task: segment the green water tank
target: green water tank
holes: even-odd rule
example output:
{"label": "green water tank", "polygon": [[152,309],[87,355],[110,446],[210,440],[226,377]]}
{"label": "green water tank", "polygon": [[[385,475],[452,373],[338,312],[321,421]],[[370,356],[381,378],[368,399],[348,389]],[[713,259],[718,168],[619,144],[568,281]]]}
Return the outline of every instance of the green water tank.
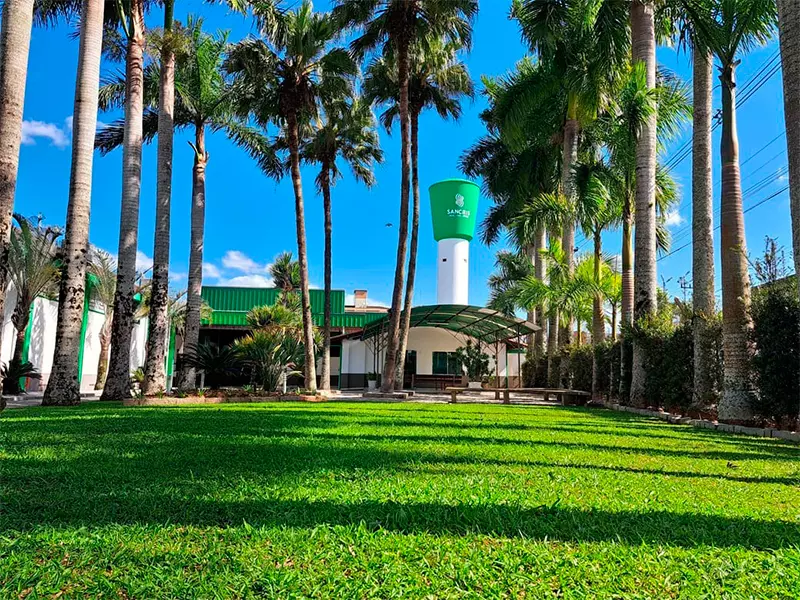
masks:
{"label": "green water tank", "polygon": [[459,239],[471,241],[474,237],[480,188],[473,182],[461,179],[447,179],[431,185],[429,189],[434,235],[436,241],[447,239]]}

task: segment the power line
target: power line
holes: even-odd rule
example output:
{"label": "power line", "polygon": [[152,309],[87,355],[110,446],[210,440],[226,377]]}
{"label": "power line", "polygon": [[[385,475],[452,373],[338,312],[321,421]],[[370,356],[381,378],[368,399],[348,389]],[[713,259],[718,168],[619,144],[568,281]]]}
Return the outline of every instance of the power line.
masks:
{"label": "power line", "polygon": [[[781,189],[744,210],[743,211],[743,215],[761,206],[767,202],[774,199],[789,190],[789,186],[787,185]],[[683,245],[658,258],[657,257],[657,262],[667,258],[685,249],[692,245],[692,240]],[[721,224],[715,227],[714,231],[721,229]]]}

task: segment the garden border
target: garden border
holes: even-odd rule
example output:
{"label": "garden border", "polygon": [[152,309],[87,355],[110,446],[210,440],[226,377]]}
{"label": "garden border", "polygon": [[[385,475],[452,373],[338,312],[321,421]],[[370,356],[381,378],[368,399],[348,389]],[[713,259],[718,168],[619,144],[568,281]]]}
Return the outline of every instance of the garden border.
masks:
{"label": "garden border", "polygon": [[281,394],[272,396],[232,396],[228,397],[214,396],[209,397],[203,396],[189,396],[182,398],[172,396],[154,397],[134,397],[123,400],[123,407],[154,407],[216,404],[290,402],[326,402],[330,399],[322,395]]}
{"label": "garden border", "polygon": [[613,410],[651,417],[666,421],[672,424],[687,425],[695,427],[751,436],[786,440],[800,444],[800,432],[793,432],[770,428],[763,428],[735,425],[700,419],[695,419],[662,411],[636,408],[615,403],[604,403],[605,407]]}

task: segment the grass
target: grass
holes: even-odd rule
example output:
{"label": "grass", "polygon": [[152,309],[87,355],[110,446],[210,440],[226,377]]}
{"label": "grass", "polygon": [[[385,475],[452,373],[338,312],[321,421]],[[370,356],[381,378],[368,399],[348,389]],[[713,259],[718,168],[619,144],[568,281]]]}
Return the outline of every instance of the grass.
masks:
{"label": "grass", "polygon": [[411,404],[237,405],[190,408],[123,409],[117,404],[90,404],[74,409],[29,409],[6,411],[0,418],[0,598],[402,598],[800,598],[800,448],[786,443],[672,426],[621,413],[565,408]]}

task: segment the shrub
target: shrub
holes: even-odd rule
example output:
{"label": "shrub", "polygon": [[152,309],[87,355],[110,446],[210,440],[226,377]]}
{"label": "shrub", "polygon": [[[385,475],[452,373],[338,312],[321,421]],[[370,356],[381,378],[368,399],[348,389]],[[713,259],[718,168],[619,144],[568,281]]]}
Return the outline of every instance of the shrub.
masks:
{"label": "shrub", "polygon": [[212,388],[216,388],[223,383],[226,378],[239,372],[242,365],[238,354],[235,348],[231,346],[222,346],[206,341],[189,348],[189,352],[184,357],[184,362],[190,366],[205,373],[205,384]]}
{"label": "shrub", "polygon": [[566,353],[569,357],[570,362],[571,380],[571,389],[586,391],[591,391],[592,386],[593,356],[593,351],[592,346],[588,345],[576,346],[573,345],[566,348],[561,351],[562,356]]}
{"label": "shrub", "polygon": [[254,383],[261,386],[265,391],[276,391],[281,381],[282,376],[289,376],[298,373],[304,362],[304,347],[302,342],[293,336],[277,330],[260,329],[253,332],[247,336],[236,341],[235,346],[242,360],[251,369]]}
{"label": "shrub", "polygon": [[490,361],[489,355],[483,352],[479,343],[474,343],[468,339],[465,345],[456,349],[455,353],[457,362],[464,366],[470,381],[475,382],[483,381],[490,373],[489,365]]}
{"label": "shrub", "polygon": [[2,392],[8,394],[16,394],[23,393],[24,389],[19,384],[21,378],[39,379],[42,377],[31,362],[20,362],[12,359],[8,365],[4,364],[0,370],[3,379]]}
{"label": "shrub", "polygon": [[798,400],[800,393],[800,305],[793,280],[784,280],[765,286],[754,293],[752,308],[753,323],[752,338],[756,348],[752,363],[754,380],[759,392],[754,409],[760,417],[771,420],[798,419]]}
{"label": "shrub", "polygon": [[606,340],[594,347],[594,351],[599,373],[598,380],[599,389],[603,396],[608,400],[614,399],[619,397],[620,355],[621,342]]}

